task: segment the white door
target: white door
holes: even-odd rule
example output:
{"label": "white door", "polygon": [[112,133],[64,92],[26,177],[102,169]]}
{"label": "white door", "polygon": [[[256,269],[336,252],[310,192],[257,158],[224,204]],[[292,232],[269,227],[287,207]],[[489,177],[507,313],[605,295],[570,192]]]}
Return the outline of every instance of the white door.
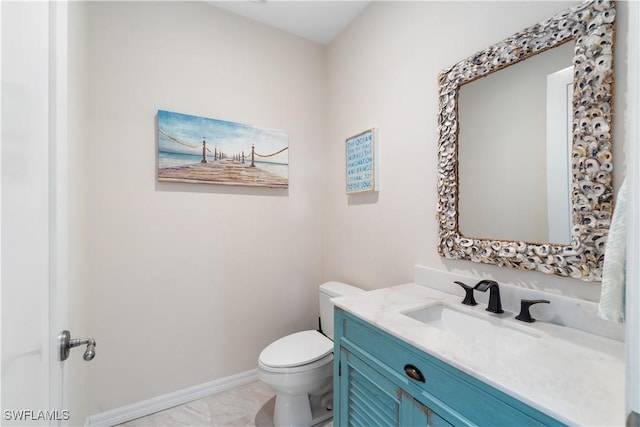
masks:
{"label": "white door", "polygon": [[67,424],[70,416],[65,400],[64,365],[59,359],[59,335],[66,322],[66,174],[66,2],[2,2],[0,6],[1,24],[1,118],[0,185],[1,207],[0,220],[1,255],[0,276],[1,359],[0,424],[5,425],[50,425]]}

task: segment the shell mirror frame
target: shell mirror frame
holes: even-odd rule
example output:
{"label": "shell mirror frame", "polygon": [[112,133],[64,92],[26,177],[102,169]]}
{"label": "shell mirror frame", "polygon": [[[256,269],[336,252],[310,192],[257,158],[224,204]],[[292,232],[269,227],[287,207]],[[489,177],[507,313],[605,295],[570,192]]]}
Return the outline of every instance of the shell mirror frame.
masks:
{"label": "shell mirror frame", "polygon": [[[580,4],[519,32],[473,55],[442,71],[439,77],[438,207],[439,239],[438,250],[440,255],[450,259],[460,259],[531,271],[536,271],[589,281],[601,281],[605,246],[613,210],[612,122],[614,77],[613,58],[616,9],[614,1],[592,0]],[[575,42],[573,59],[574,75],[573,79],[571,169],[571,241],[564,244],[468,237],[460,233],[458,216],[459,184],[458,140],[459,136],[458,107],[460,87],[538,54],[571,41]]]}

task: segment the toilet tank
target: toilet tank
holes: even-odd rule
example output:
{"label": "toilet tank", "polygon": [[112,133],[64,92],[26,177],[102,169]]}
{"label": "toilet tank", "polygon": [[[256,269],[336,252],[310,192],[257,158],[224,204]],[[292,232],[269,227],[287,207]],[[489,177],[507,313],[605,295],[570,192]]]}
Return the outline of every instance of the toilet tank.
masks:
{"label": "toilet tank", "polygon": [[339,282],[331,281],[320,285],[319,290],[319,300],[321,324],[322,332],[333,340],[334,332],[334,315],[333,310],[334,306],[330,299],[342,296],[348,296],[365,292],[365,291],[354,286]]}

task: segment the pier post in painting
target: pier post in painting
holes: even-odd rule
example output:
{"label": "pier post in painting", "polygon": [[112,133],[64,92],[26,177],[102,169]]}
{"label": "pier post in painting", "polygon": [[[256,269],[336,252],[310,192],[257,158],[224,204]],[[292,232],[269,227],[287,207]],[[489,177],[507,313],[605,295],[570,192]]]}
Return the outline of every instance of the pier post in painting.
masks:
{"label": "pier post in painting", "polygon": [[255,151],[255,146],[253,143],[252,146],[251,159],[251,163],[250,167],[255,167],[254,159]]}
{"label": "pier post in painting", "polygon": [[206,139],[203,138],[202,145],[203,143],[202,150],[202,158],[201,163],[207,163],[206,152]]}

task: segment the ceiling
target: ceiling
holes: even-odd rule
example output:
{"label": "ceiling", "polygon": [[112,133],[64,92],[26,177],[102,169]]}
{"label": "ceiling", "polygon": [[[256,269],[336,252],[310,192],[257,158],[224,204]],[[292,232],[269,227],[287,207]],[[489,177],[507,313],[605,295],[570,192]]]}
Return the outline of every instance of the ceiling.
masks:
{"label": "ceiling", "polygon": [[305,0],[287,1],[255,0],[253,1],[209,1],[210,4],[228,11],[312,41],[325,45],[329,43],[354,19],[361,13],[370,1],[325,1],[317,0],[313,1]]}

